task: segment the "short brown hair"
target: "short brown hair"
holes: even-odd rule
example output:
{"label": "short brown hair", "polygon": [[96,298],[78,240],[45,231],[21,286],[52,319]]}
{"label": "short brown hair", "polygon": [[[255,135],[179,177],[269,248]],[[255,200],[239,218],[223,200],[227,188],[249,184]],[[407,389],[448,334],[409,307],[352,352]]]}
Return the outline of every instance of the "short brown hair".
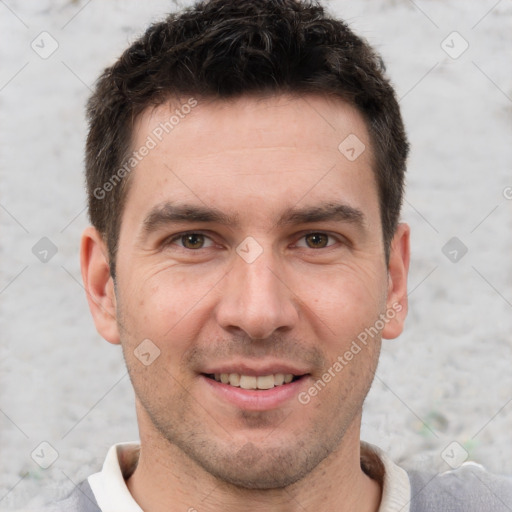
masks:
{"label": "short brown hair", "polygon": [[170,14],[165,20],[151,25],[144,34],[128,48],[114,64],[103,72],[87,105],[89,131],[86,147],[86,174],[89,216],[92,223],[105,239],[109,253],[111,274],[115,278],[115,260],[123,210],[129,178],[119,172],[129,155],[133,123],[145,109],[185,95],[219,100],[251,94],[310,93],[335,96],[355,106],[365,119],[372,143],[385,251],[388,262],[390,244],[397,225],[402,203],[406,162],[409,147],[395,93],[385,74],[385,68],[381,58],[366,42],[351,31],[345,22],[331,17],[318,2],[303,0],[211,0],[199,2],[179,13]]}

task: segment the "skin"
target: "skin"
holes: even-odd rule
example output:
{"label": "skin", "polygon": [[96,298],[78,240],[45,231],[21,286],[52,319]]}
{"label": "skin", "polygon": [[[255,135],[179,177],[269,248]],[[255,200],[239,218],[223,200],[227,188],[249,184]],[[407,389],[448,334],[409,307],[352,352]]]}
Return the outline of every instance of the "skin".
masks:
{"label": "skin", "polygon": [[[407,310],[406,282],[409,263],[409,226],[400,223],[393,238],[389,262],[386,266],[370,140],[362,116],[345,102],[314,95],[304,97],[285,96],[245,97],[230,101],[201,102],[134,169],[121,224],[115,286],[110,276],[107,250],[101,236],[92,226],[83,233],[81,250],[82,272],[92,315],[99,333],[109,342],[121,344],[135,392],[141,447],[139,463],[126,485],[142,508],[149,511],[197,509],[203,511],[261,510],[286,511],[310,510],[377,511],[381,498],[381,486],[360,470],[360,414],[378,362],[382,338],[394,338],[401,333]],[[278,408],[260,411],[244,410],[216,396],[200,374],[208,366],[234,361],[252,364],[270,361],[288,362],[310,374],[301,380],[299,391],[307,391],[350,346],[360,333],[396,304],[402,308],[306,406],[294,397]],[[152,208],[166,202],[216,208],[238,218],[238,224],[223,225],[216,222],[166,223],[147,234],[142,224]],[[335,201],[361,211],[363,223],[333,220],[275,226],[275,222],[287,208],[315,206]],[[168,119],[177,105],[168,104],[146,110],[136,121],[133,146],[139,148],[159,123]],[[349,161],[337,147],[352,132],[367,148],[355,161]],[[161,354],[150,365],[143,365],[133,351],[146,338],[159,348]],[[235,251],[245,238],[254,237],[263,252],[250,264]],[[199,238],[185,239],[176,236],[190,231],[199,232]]]}

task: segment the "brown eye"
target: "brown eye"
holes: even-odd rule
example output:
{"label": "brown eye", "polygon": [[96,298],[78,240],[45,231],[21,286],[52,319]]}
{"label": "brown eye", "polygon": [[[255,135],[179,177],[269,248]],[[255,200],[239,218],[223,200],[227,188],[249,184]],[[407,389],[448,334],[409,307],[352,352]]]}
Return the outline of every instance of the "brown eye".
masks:
{"label": "brown eye", "polygon": [[186,234],[181,236],[180,239],[183,246],[188,249],[200,249],[204,245],[205,237],[204,235],[197,233]]}
{"label": "brown eye", "polygon": [[329,236],[323,233],[310,233],[304,237],[307,243],[310,248],[322,248],[327,247]]}
{"label": "brown eye", "polygon": [[198,251],[202,249],[206,249],[213,248],[215,244],[213,240],[208,236],[200,232],[184,232],[167,239],[162,244],[169,250],[175,250],[174,245],[189,251]]}

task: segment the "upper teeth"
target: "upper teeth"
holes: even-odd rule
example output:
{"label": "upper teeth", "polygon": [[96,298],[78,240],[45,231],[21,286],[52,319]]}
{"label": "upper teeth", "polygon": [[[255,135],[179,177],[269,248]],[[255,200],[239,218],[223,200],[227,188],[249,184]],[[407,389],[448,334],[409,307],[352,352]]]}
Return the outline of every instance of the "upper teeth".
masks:
{"label": "upper teeth", "polygon": [[214,374],[214,380],[227,384],[245,389],[262,389],[260,390],[270,389],[274,387],[289,383],[293,380],[294,374],[275,374],[263,376],[250,376],[233,373],[229,374],[224,372],[220,374]]}

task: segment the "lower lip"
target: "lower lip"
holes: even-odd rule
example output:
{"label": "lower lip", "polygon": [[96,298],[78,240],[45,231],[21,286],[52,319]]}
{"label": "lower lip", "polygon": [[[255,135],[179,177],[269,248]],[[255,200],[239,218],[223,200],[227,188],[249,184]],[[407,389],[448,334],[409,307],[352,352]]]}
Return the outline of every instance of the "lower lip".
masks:
{"label": "lower lip", "polygon": [[289,401],[297,397],[300,391],[306,384],[307,375],[290,383],[279,386],[266,390],[248,390],[219,382],[203,375],[199,375],[203,380],[218,397],[231,403],[240,409],[256,411],[272,410],[285,404]]}

